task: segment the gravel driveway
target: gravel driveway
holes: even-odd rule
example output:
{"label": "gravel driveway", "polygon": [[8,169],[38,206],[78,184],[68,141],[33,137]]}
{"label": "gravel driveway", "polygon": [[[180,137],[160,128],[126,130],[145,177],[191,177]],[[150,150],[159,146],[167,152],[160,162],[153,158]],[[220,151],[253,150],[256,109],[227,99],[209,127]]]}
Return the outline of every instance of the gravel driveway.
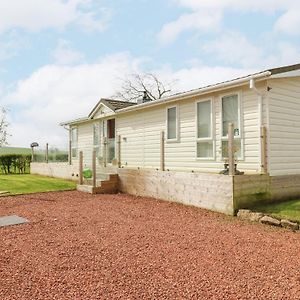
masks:
{"label": "gravel driveway", "polygon": [[256,224],[250,224],[219,214],[191,207],[145,198],[141,198],[125,195],[90,195],[72,191],[2,198],[0,202],[0,216],[14,214],[31,220],[30,224],[0,228],[0,300],[73,299],[201,299],[300,299],[300,234]]}

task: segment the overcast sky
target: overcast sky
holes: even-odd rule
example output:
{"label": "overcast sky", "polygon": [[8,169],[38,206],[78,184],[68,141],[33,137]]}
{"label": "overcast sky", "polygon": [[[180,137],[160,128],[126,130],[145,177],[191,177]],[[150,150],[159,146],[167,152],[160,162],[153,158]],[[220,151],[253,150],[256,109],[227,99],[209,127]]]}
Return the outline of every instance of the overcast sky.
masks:
{"label": "overcast sky", "polygon": [[114,94],[120,84],[119,78],[135,72],[153,72],[168,81],[177,80],[176,91],[186,90],[244,75],[270,67],[296,63],[300,63],[300,2],[292,0],[121,0],[1,0],[0,5],[0,104],[9,109],[10,132],[12,135],[9,141],[11,146],[27,146],[33,141],[62,147],[67,144],[65,130],[58,126],[59,122],[87,115],[101,97],[108,97]]}

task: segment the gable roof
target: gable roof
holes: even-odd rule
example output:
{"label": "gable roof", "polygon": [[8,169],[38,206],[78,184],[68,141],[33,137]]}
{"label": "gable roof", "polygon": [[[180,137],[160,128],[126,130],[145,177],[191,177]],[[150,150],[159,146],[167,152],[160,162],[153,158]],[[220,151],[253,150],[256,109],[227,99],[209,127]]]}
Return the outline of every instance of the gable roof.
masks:
{"label": "gable roof", "polygon": [[268,69],[260,72],[254,73],[249,75],[226,81],[206,86],[188,91],[183,92],[179,93],[160,99],[139,104],[135,103],[111,99],[101,99],[93,109],[88,117],[66,122],[61,123],[60,125],[69,125],[88,121],[92,119],[98,110],[101,104],[103,104],[114,112],[120,113],[124,113],[128,111],[132,111],[142,109],[146,107],[160,105],[160,104],[175,101],[182,100],[186,98],[191,97],[235,87],[239,86],[244,85],[251,79],[260,80],[264,80],[270,78],[286,77],[295,76],[300,76],[300,64],[291,65]]}
{"label": "gable roof", "polygon": [[103,105],[107,107],[114,112],[120,109],[121,109],[136,105],[136,103],[125,101],[118,100],[112,99],[108,99],[102,98],[95,106],[92,110],[88,116],[89,118],[93,118],[99,109],[101,105]]}

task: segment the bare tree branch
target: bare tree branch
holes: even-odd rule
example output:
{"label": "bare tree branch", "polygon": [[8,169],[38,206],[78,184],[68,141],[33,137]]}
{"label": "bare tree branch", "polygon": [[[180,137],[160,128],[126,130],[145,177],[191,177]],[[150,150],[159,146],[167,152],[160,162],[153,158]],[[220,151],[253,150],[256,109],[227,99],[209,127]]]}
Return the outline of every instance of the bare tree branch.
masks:
{"label": "bare tree branch", "polygon": [[147,96],[150,101],[154,101],[155,100],[160,99],[165,96],[171,92],[171,83],[164,83],[159,80],[157,76],[151,73],[141,74],[136,73],[129,75],[126,79],[122,79],[122,84],[120,90],[114,97],[121,98],[122,100],[135,102],[144,97]]}

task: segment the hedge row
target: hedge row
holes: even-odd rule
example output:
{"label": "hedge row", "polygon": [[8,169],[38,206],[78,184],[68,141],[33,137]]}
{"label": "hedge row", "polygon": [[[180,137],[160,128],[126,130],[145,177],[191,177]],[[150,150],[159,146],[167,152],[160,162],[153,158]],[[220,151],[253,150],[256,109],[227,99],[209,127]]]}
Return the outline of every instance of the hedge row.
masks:
{"label": "hedge row", "polygon": [[29,172],[30,168],[31,155],[30,155],[9,154],[5,155],[1,155],[0,158],[0,164],[1,172],[6,174],[15,173],[24,173]]}

